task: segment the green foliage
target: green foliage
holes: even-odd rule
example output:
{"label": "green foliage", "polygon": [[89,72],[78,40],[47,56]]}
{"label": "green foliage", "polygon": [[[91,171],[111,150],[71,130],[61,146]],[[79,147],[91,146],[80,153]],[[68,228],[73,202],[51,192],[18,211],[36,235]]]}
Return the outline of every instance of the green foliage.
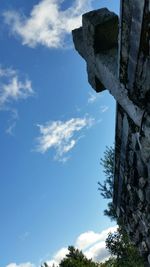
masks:
{"label": "green foliage", "polygon": [[104,210],[104,215],[107,216],[112,220],[117,220],[116,210],[114,206],[113,202],[109,202],[107,205],[107,209]]}
{"label": "green foliage", "polygon": [[59,267],[97,267],[98,265],[91,260],[87,259],[83,253],[77,249],[76,250],[73,246],[69,246],[68,248],[69,252],[69,254],[67,254],[65,258],[60,262]]}
{"label": "green foliage", "polygon": [[[43,267],[51,267],[46,263],[44,263],[40,266]],[[53,267],[59,267],[54,264],[52,266]]]}
{"label": "green foliage", "polygon": [[[49,267],[47,263],[44,263],[40,266],[43,267]],[[55,266],[54,265],[54,267],[55,267]]]}
{"label": "green foliage", "polygon": [[103,166],[105,175],[105,180],[103,184],[99,182],[98,182],[100,194],[101,194],[103,198],[108,199],[112,199],[113,193],[113,187],[114,169],[114,148],[112,147],[108,148],[107,146],[106,149],[104,153],[104,158],[101,158],[100,163]]}
{"label": "green foliage", "polygon": [[[110,218],[117,220],[119,226],[118,230],[114,233],[109,234],[106,240],[106,247],[111,252],[111,256],[108,260],[103,263],[96,263],[91,260],[87,259],[84,254],[80,250],[76,249],[72,246],[68,247],[69,252],[64,259],[60,262],[59,267],[144,267],[144,263],[137,250],[130,241],[128,236],[122,224],[118,222],[114,206],[112,201],[113,193],[114,168],[114,148],[110,147],[110,148],[107,147],[104,153],[104,158],[100,160],[103,167],[104,167],[104,171],[106,178],[102,185],[99,181],[99,186],[100,194],[106,199],[112,199],[108,204],[108,209],[104,210],[104,214]],[[42,267],[49,267],[45,262]]]}
{"label": "green foliage", "polygon": [[105,176],[106,177],[103,183],[99,182],[98,183],[99,186],[98,189],[100,192],[101,196],[105,199],[111,199],[111,200],[108,204],[107,209],[104,210],[104,215],[108,216],[111,220],[116,220],[117,218],[115,209],[112,201],[113,195],[113,189],[114,171],[114,148],[112,147],[106,147],[106,149],[104,153],[104,158],[101,158],[100,163],[103,167]]}
{"label": "green foliage", "polygon": [[118,267],[134,267],[132,266],[140,267],[144,267],[144,263],[143,262],[142,257],[140,257],[138,252],[136,248],[131,242],[126,232],[122,226],[120,227],[119,227],[117,231],[109,234],[106,240],[106,246],[109,250],[112,255],[116,257],[114,264],[114,265],[111,266]]}
{"label": "green foliage", "polygon": [[116,262],[116,258],[112,257],[111,256],[108,260],[103,263],[100,263],[99,267],[115,267],[116,265],[115,266]]}
{"label": "green foliage", "polygon": [[104,210],[104,214],[110,218],[111,219],[115,219],[117,222],[119,226],[118,230],[114,233],[110,233],[107,238],[106,241],[106,246],[107,248],[110,252],[112,256],[109,260],[104,263],[99,264],[102,267],[134,267],[132,266],[140,267],[144,267],[143,261],[138,252],[136,248],[131,242],[122,224],[118,219],[116,215],[115,206],[114,208],[112,197],[113,199],[113,191],[114,169],[114,149],[115,148],[111,147],[110,148],[106,147],[106,151],[104,153],[104,157],[101,161],[101,165],[103,166],[106,178],[103,184],[102,185],[99,181],[99,189],[101,194],[103,198],[107,199],[111,199],[106,210]]}

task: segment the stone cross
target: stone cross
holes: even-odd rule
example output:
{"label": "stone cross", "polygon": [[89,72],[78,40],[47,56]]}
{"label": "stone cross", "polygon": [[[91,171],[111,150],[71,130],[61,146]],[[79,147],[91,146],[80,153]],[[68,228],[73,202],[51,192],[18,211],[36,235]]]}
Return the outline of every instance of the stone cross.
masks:
{"label": "stone cross", "polygon": [[[140,127],[143,115],[143,109],[133,101],[129,94],[128,86],[130,87],[130,91],[133,91],[136,66],[139,49],[141,35],[141,31],[144,7],[144,0],[137,0],[133,14],[127,14],[129,1],[130,0],[122,1],[122,2],[122,19],[120,23],[117,15],[105,8],[84,14],[82,18],[82,27],[78,28],[73,31],[73,39],[76,49],[85,60],[87,64],[88,81],[97,92],[100,92],[105,89],[108,89],[115,99],[122,107],[137,126]],[[125,83],[125,71],[130,72],[128,84]],[[128,29],[128,23],[125,27],[126,20],[132,18],[130,29]],[[128,59],[128,70],[122,67],[126,62]],[[127,54],[131,43],[132,45],[130,50],[129,61]],[[128,40],[129,36],[127,35],[128,31],[130,34],[130,40]],[[119,42],[118,39],[118,32],[119,34]],[[118,30],[120,25],[120,31]]]}
{"label": "stone cross", "polygon": [[85,60],[87,64],[88,81],[94,89],[98,92],[108,89],[117,102],[116,122],[115,143],[115,154],[113,202],[118,216],[124,224],[131,238],[136,245],[146,261],[144,266],[150,266],[150,234],[149,230],[150,224],[150,218],[149,214],[150,210],[150,72],[150,0],[121,0],[120,13],[120,20],[117,15],[105,8],[84,14],[82,20],[82,27],[73,31],[73,39],[76,49]]}

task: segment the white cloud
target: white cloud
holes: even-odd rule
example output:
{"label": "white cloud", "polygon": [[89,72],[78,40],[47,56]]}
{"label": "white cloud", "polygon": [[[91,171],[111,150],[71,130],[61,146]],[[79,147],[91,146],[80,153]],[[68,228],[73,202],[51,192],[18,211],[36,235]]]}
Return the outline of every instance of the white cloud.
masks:
{"label": "white cloud", "polygon": [[40,44],[50,48],[59,48],[64,46],[65,42],[65,38],[71,31],[73,29],[81,25],[81,15],[90,9],[92,0],[75,0],[73,5],[68,7],[66,10],[62,10],[61,6],[64,0],[42,0],[36,5],[34,5],[29,17],[20,14],[16,11],[5,11],[3,15],[6,23],[10,26],[12,33],[16,34],[21,37],[23,45],[27,45],[30,47],[34,47]]}
{"label": "white cloud", "polygon": [[66,156],[64,159],[64,155],[72,149],[76,144],[79,137],[75,137],[75,134],[83,129],[83,128],[91,126],[94,120],[90,118],[73,118],[69,120],[64,122],[65,121],[57,121],[49,122],[44,125],[38,125],[38,126],[40,130],[40,136],[35,140],[37,140],[37,144],[36,151],[39,152],[44,153],[50,149],[53,148],[56,150],[56,154],[55,159],[62,161],[63,161],[67,160]]}
{"label": "white cloud", "polygon": [[10,135],[12,136],[14,135],[14,131],[17,123],[17,120],[19,120],[19,115],[17,110],[13,108],[6,108],[5,111],[9,111],[10,113],[10,119],[8,121],[8,125],[5,132]]}
{"label": "white cloud", "polygon": [[11,263],[5,267],[35,267],[35,265],[30,263],[31,262],[26,262],[28,263],[22,263],[18,265],[15,263]]}
{"label": "white cloud", "polygon": [[18,112],[16,108],[13,107],[14,103],[18,101],[18,100],[25,99],[33,95],[34,93],[33,89],[32,88],[31,81],[27,78],[25,77],[21,78],[21,77],[17,70],[15,70],[11,68],[5,68],[0,65],[0,111],[10,112],[10,118],[8,119],[7,126],[5,132],[10,135],[14,135],[14,131],[16,126],[16,123],[19,118]]}
{"label": "white cloud", "polygon": [[28,79],[27,78],[22,81],[21,80],[18,75],[17,71],[10,68],[2,68],[0,65],[0,79],[1,77],[0,86],[0,109],[3,109],[9,103],[13,101],[16,101],[20,99],[25,99],[32,95],[33,94],[33,90],[31,85],[31,81]]}
{"label": "white cloud", "polygon": [[105,260],[109,257],[109,253],[105,245],[105,241],[107,237],[109,232],[114,232],[117,228],[117,226],[113,226],[115,227],[111,227],[105,230],[100,233],[97,233],[93,231],[89,231],[82,234],[77,238],[75,245],[78,248],[83,251],[87,258],[91,259],[91,257],[94,261],[98,261],[101,262]]}
{"label": "white cloud", "polygon": [[102,105],[100,108],[100,112],[102,113],[106,113],[104,112],[108,111],[109,107],[105,105]]}
{"label": "white cloud", "polygon": [[61,261],[68,253],[68,248],[64,248],[66,247],[62,248],[54,255],[54,256],[52,260],[48,261],[47,262],[48,266],[51,266],[49,267],[53,266],[54,263],[57,267],[58,265]]}
{"label": "white cloud", "polygon": [[93,231],[89,231],[82,234],[78,237],[76,241],[76,245],[79,249],[84,250],[92,244],[97,242],[104,241],[106,238],[109,232],[112,232],[116,230],[116,226],[114,227],[112,227],[105,230],[100,233],[96,233]]}
{"label": "white cloud", "polygon": [[82,234],[78,237],[76,241],[76,245],[79,249],[83,250],[90,246],[92,244],[99,240],[99,235],[101,234],[97,233],[96,233],[92,231],[87,231],[89,232],[86,232]]}
{"label": "white cloud", "polygon": [[12,121],[12,125],[11,123],[6,130],[6,133],[12,136],[14,135],[14,130],[16,126],[16,121],[14,121],[13,123]]}
{"label": "white cloud", "polygon": [[105,260],[109,257],[109,253],[107,249],[106,248],[105,241],[109,233],[112,232],[116,231],[117,227],[118,226],[113,226],[115,227],[111,227],[105,230],[100,233],[96,233],[92,231],[87,232],[83,234],[78,237],[76,245],[78,244],[77,248],[78,247],[83,251],[87,258],[91,258],[95,261],[97,261],[101,262]]}
{"label": "white cloud", "polygon": [[[107,249],[106,248],[105,241],[108,235],[108,233],[116,231],[117,227],[118,226],[113,226],[115,227],[111,227],[101,232],[102,233],[97,233],[93,231],[90,231],[83,233],[76,239],[75,244],[74,246],[80,250],[82,250],[88,259],[91,259],[98,262],[102,262],[106,260],[110,255]],[[57,252],[51,260],[47,261],[49,267],[52,267],[53,264],[56,264],[56,267],[60,262],[68,253],[68,249],[66,248],[62,248]]]}
{"label": "white cloud", "polygon": [[86,251],[84,253],[88,259],[92,259],[94,261],[98,262],[102,262],[106,260],[108,257],[109,259],[110,254],[108,250],[106,248],[105,241],[102,242],[102,241],[94,245]]}
{"label": "white cloud", "polygon": [[90,104],[93,104],[96,100],[97,99],[96,95],[90,92],[89,93],[88,103]]}
{"label": "white cloud", "polygon": [[[105,245],[105,241],[109,233],[117,230],[117,226],[113,226],[99,233],[93,232],[95,231],[90,231],[83,233],[77,237],[74,246],[80,250],[82,250],[88,259],[92,259],[93,261],[102,262],[106,260],[110,255]],[[54,263],[57,267],[58,266],[60,262],[68,253],[68,249],[67,247],[63,247],[54,254],[53,258],[49,260],[45,260],[49,267],[52,267]],[[33,264],[29,263],[25,263],[17,265],[16,263],[12,263],[6,266],[7,267],[37,267]]]}

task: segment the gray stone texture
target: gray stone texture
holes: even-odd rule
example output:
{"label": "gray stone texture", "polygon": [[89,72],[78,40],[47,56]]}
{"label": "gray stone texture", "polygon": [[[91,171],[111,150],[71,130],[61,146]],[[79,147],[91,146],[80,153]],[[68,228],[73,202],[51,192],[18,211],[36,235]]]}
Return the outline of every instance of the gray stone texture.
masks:
{"label": "gray stone texture", "polygon": [[73,39],[76,49],[85,60],[87,64],[88,81],[97,93],[107,88],[117,101],[116,110],[115,150],[115,166],[114,189],[114,195],[113,199],[117,215],[123,222],[133,242],[134,242],[145,259],[145,266],[150,266],[150,72],[150,44],[149,40],[150,34],[150,0],[121,0],[120,21],[117,15],[105,8],[100,10],[90,12],[83,15],[82,23],[82,27],[73,31]]}

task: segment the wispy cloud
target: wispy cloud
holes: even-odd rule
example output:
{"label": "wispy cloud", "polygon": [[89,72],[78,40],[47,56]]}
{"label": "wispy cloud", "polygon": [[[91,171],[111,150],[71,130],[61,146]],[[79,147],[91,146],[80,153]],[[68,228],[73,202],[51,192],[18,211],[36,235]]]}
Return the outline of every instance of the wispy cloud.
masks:
{"label": "wispy cloud", "polygon": [[10,119],[8,121],[8,125],[6,131],[6,133],[12,136],[14,135],[14,131],[18,120],[19,120],[19,115],[17,110],[13,108],[7,108],[9,109],[5,109],[10,112]]}
{"label": "wispy cloud", "polygon": [[86,118],[73,118],[69,120],[65,121],[55,121],[49,122],[44,125],[37,125],[39,128],[40,132],[40,136],[36,139],[37,143],[36,150],[38,152],[44,153],[49,150],[49,149],[54,148],[56,152],[55,159],[61,161],[65,161],[69,158],[67,157],[63,157],[76,145],[78,138],[79,140],[80,136],[76,136],[77,132],[81,132],[82,129],[88,127],[92,125],[94,121],[94,119],[84,117]]}
{"label": "wispy cloud", "polygon": [[27,78],[25,77],[21,78],[21,76],[18,71],[11,68],[5,68],[0,65],[0,111],[3,111],[8,112],[11,114],[9,119],[8,121],[8,125],[6,131],[6,133],[10,135],[14,135],[14,130],[16,126],[16,123],[19,118],[18,112],[16,108],[14,108],[14,103],[20,100],[26,99],[34,94],[34,92],[32,88],[31,81]]}
{"label": "wispy cloud", "polygon": [[89,104],[93,104],[96,100],[97,98],[95,94],[90,92],[89,93],[88,102]]}
{"label": "wispy cloud", "polygon": [[102,113],[106,113],[104,112],[108,111],[109,107],[105,105],[101,105],[103,106],[100,106],[100,112]]}
{"label": "wispy cloud", "polygon": [[5,267],[35,267],[35,265],[30,263],[29,261],[28,263],[24,263],[16,265],[18,264],[14,263],[11,263]]}
{"label": "wispy cloud", "polygon": [[73,5],[68,7],[66,10],[63,10],[62,7],[64,0],[41,0],[38,5],[34,5],[28,18],[14,10],[6,11],[3,14],[5,22],[10,26],[12,33],[17,35],[21,37],[23,45],[27,45],[30,47],[35,47],[39,44],[43,45],[50,48],[59,48],[65,46],[65,39],[67,35],[71,32],[71,30],[81,25],[81,15],[90,9],[92,0],[75,0]]}
{"label": "wispy cloud", "polygon": [[30,234],[27,230],[26,232],[20,235],[19,238],[20,240],[24,242],[25,240],[29,238]]}
{"label": "wispy cloud", "polygon": [[30,80],[26,78],[22,81],[19,77],[18,73],[16,70],[9,68],[2,68],[0,65],[0,109],[4,109],[7,104],[13,102],[11,101],[16,101],[21,99],[25,99],[32,95],[33,94],[33,90],[31,85],[31,81]]}
{"label": "wispy cloud", "polygon": [[6,133],[12,136],[14,135],[14,130],[16,126],[16,121],[15,121],[11,123],[6,130]]}

